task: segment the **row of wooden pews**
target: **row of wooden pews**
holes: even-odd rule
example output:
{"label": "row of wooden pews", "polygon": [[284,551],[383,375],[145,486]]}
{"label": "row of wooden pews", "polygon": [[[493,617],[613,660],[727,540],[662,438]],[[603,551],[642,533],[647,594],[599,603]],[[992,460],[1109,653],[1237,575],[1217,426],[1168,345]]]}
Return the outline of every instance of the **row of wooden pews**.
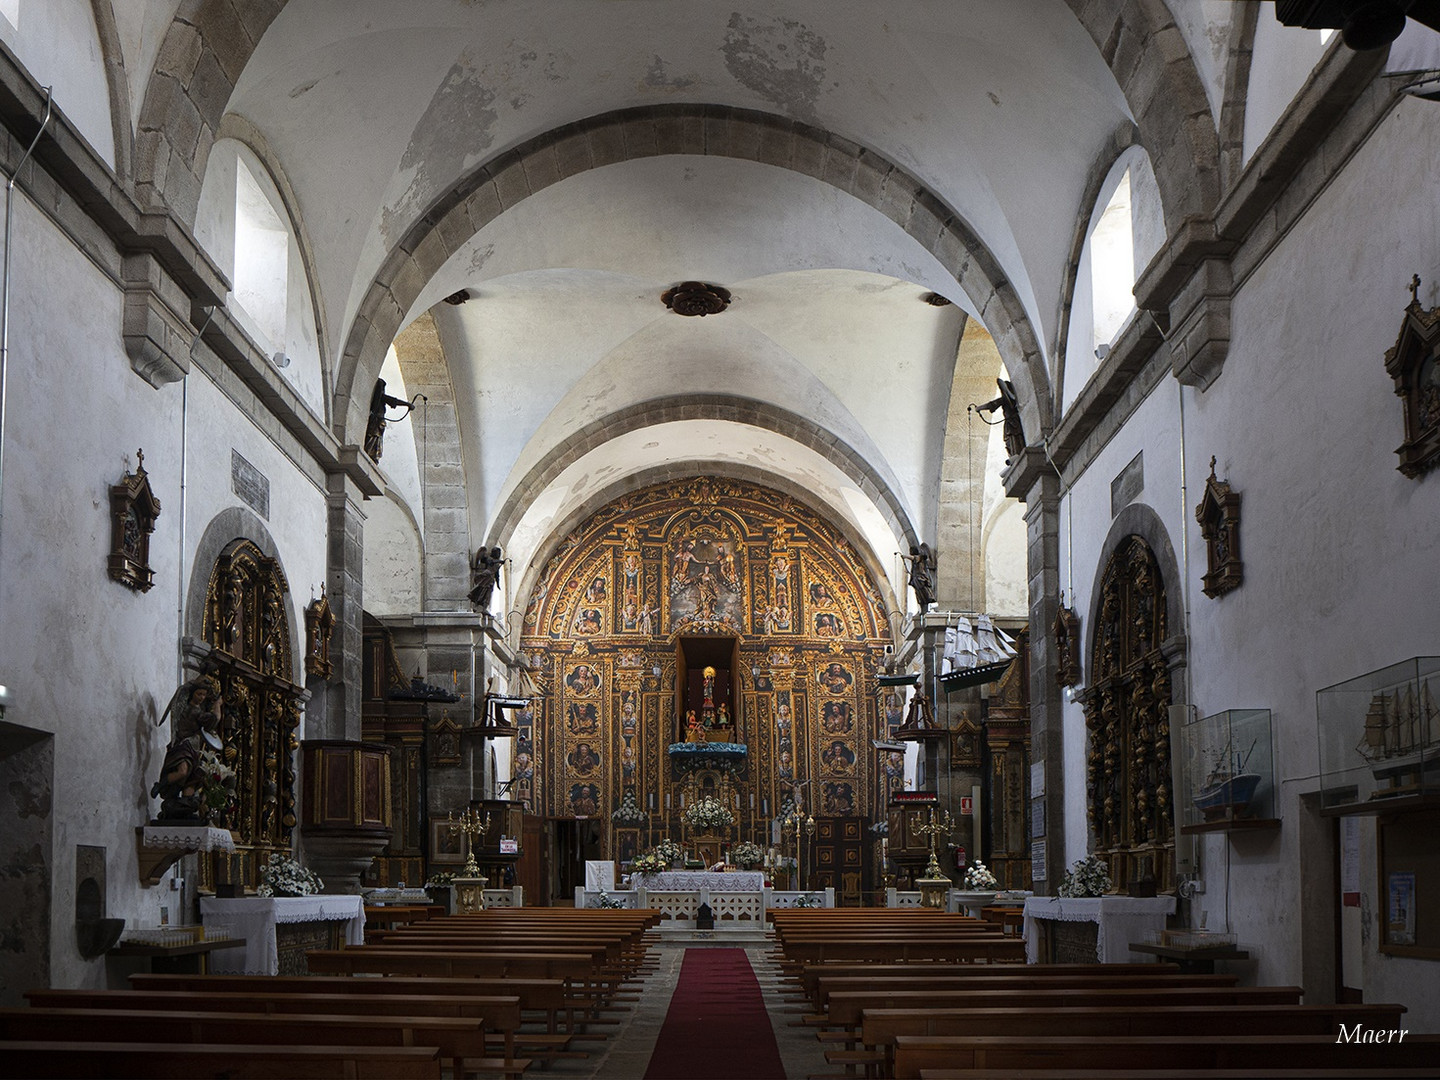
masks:
{"label": "row of wooden pews", "polygon": [[[400,938],[338,951],[309,953],[312,970],[346,970],[353,973],[304,977],[256,976],[136,975],[129,990],[35,990],[27,994],[29,1008],[0,1010],[0,1041],[8,1075],[275,1078],[441,1078],[442,1066],[455,1078],[481,1074],[517,1077],[536,1060],[588,1056],[577,1044],[607,1037],[591,1028],[613,1022],[603,1014],[618,1009],[625,983],[646,973],[648,936],[659,913],[524,908],[405,923]],[[480,961],[492,956],[543,957],[552,962],[539,977],[512,975],[508,962],[494,975]],[[405,956],[443,954],[461,961],[434,974],[416,972]],[[350,953],[371,957],[365,965],[330,965],[326,957]],[[403,936],[422,927],[431,929],[422,937]]]}
{"label": "row of wooden pews", "polygon": [[[980,950],[956,959],[966,932],[956,922],[964,917],[867,910],[842,912],[777,913],[776,932],[781,970],[792,975],[804,1004],[804,1022],[816,1026],[829,1062],[876,1077],[976,1080],[987,1076],[1065,1078],[1162,1076],[1173,1079],[1215,1076],[1433,1076],[1440,1065],[1440,1037],[1411,1033],[1379,1043],[1340,1042],[1340,1031],[1402,1032],[1404,1008],[1399,1005],[1304,1005],[1299,987],[1241,987],[1232,975],[1188,975],[1169,964],[1035,965],[995,963]],[[927,953],[929,939],[947,943]],[[849,951],[848,937],[866,947]],[[894,947],[888,959],[879,954],[885,945]]]}

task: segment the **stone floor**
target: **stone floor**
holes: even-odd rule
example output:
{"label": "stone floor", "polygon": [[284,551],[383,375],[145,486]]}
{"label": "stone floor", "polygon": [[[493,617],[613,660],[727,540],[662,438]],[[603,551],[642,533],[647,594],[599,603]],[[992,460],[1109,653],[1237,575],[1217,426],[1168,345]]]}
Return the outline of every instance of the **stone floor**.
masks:
{"label": "stone floor", "polygon": [[[589,1059],[557,1061],[546,1068],[535,1064],[526,1076],[605,1080],[638,1080],[643,1077],[664,1020],[677,982],[687,947],[712,947],[725,942],[666,942],[655,944],[651,953],[658,969],[643,982],[640,999],[629,1012],[613,1014],[621,1019],[620,1025],[607,1029],[614,1032],[607,1041],[583,1044],[590,1052]],[[745,948],[762,990],[788,1080],[803,1080],[812,1075],[838,1071],[826,1063],[813,1028],[791,1025],[800,1017],[799,1007],[782,999],[788,992],[771,960],[772,946],[755,944]]]}

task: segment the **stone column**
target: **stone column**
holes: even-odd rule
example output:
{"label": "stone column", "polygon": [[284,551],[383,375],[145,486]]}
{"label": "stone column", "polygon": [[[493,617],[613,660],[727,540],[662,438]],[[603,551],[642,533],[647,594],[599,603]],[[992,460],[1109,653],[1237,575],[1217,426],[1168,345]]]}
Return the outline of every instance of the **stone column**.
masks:
{"label": "stone column", "polygon": [[1056,680],[1057,661],[1051,631],[1057,614],[1060,584],[1059,533],[1060,479],[1040,448],[1030,446],[1004,475],[1008,492],[1026,503],[1027,549],[1031,663],[1030,676],[1031,761],[1044,767],[1045,835],[1042,839],[1046,846],[1045,881],[1034,883],[1035,892],[1053,894],[1065,870],[1064,808],[1065,804],[1062,696]]}
{"label": "stone column", "polygon": [[307,728],[308,738],[357,741],[361,738],[361,706],[363,683],[363,524],[366,517],[360,507],[362,495],[355,483],[345,473],[333,473],[328,476],[327,513],[328,520],[327,591],[336,620],[331,642],[331,655],[335,658],[336,674],[327,687],[325,708],[315,731]]}

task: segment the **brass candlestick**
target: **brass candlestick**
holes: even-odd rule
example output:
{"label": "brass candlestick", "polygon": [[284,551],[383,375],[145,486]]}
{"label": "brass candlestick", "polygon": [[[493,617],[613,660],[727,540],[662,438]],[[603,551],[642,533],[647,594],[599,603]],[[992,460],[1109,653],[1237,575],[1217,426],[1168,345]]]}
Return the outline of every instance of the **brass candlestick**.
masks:
{"label": "brass candlestick", "polygon": [[937,819],[935,808],[931,806],[928,824],[917,827],[916,831],[928,835],[930,842],[929,860],[925,872],[925,878],[933,880],[946,877],[938,863],[936,848],[936,837],[942,834],[948,837],[953,830],[953,820],[951,814],[947,811]]}
{"label": "brass candlestick", "polygon": [[467,807],[457,820],[452,813],[447,815],[450,829],[462,832],[469,838],[468,859],[462,871],[463,877],[476,878],[481,877],[481,873],[475,858],[475,850],[476,840],[487,832],[490,824],[491,816],[490,810],[480,811]]}

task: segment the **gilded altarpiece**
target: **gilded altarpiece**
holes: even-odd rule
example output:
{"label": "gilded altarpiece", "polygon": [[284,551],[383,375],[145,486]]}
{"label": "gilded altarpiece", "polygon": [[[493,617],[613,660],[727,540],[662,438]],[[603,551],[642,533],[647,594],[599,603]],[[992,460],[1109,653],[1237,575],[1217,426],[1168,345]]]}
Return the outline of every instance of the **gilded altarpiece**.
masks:
{"label": "gilded altarpiece", "polygon": [[258,871],[273,850],[288,852],[296,819],[296,780],[295,753],[305,689],[292,680],[295,669],[287,614],[288,586],[279,565],[248,540],[237,540],[226,548],[212,570],[207,589],[202,634],[212,649],[207,660],[221,686],[223,756],[236,773],[236,802],[224,825],[235,835],[236,855],[201,859],[202,889],[230,881],[252,889],[258,884]]}
{"label": "gilded altarpiece", "polygon": [[[884,606],[872,578],[843,535],[807,506],[780,492],[724,479],[699,477],[628,494],[597,512],[568,538],[546,568],[527,606],[522,643],[541,693],[517,718],[520,730],[511,796],[547,817],[609,817],[629,790],[647,820],[624,844],[644,848],[666,836],[681,838],[680,795],[686,781],[667,755],[669,744],[687,741],[686,723],[677,703],[696,655],[716,656],[732,704],[723,736],[748,746],[748,761],[728,778],[701,772],[695,790],[729,789],[738,820],[728,838],[769,844],[770,823],[797,792],[808,814],[871,819],[893,779],[879,767],[870,744],[881,728],[874,674],[886,643]],[[621,855],[617,830],[607,828],[607,852]]]}
{"label": "gilded altarpiece", "polygon": [[1131,535],[1122,541],[1104,571],[1092,659],[1092,685],[1081,698],[1090,740],[1087,761],[1087,804],[1097,853],[1108,860],[1112,881],[1122,889],[1132,880],[1153,878],[1161,892],[1173,887],[1174,820],[1169,719],[1171,673],[1161,647],[1167,636],[1165,590],[1154,554],[1140,537]]}

